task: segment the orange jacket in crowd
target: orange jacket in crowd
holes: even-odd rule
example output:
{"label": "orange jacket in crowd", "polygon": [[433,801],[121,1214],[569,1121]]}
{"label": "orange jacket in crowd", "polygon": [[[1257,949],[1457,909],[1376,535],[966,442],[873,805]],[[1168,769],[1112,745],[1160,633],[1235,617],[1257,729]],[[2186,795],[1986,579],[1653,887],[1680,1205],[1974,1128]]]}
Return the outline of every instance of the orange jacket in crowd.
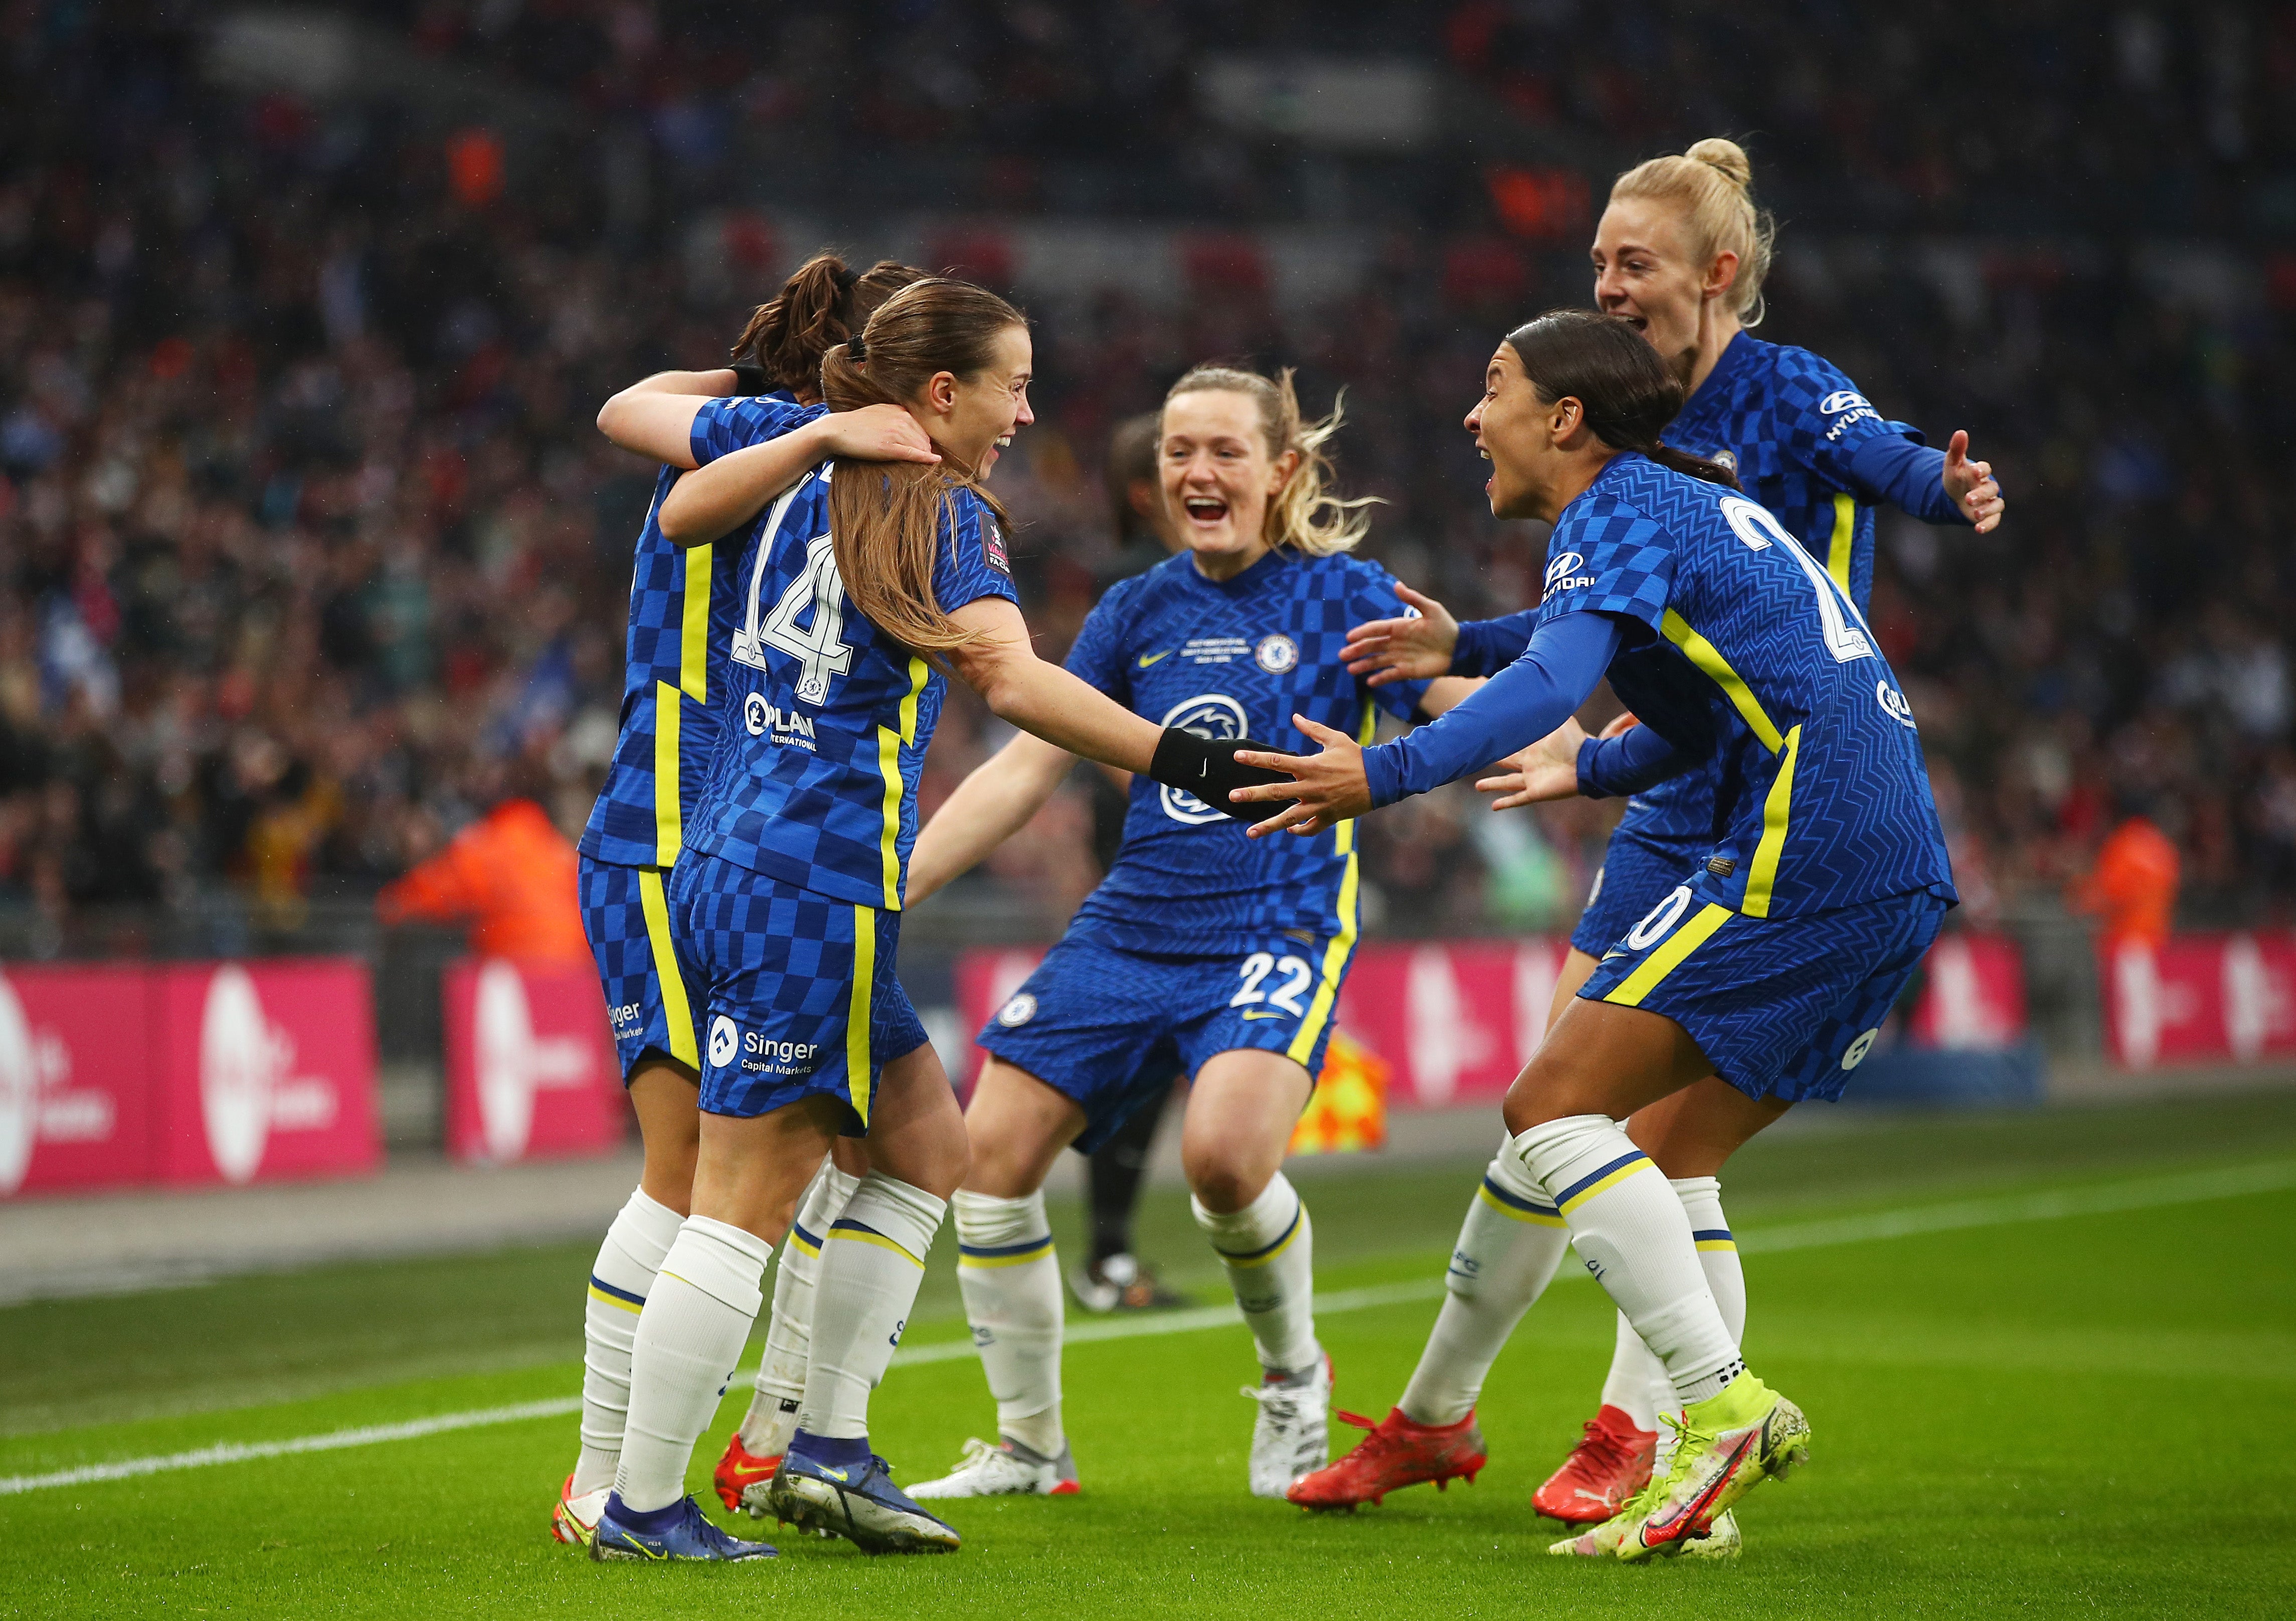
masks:
{"label": "orange jacket in crowd", "polygon": [[471,920],[469,947],[475,955],[586,964],[592,960],[578,902],[577,851],[533,800],[511,799],[462,831],[446,847],[381,892],[376,904],[386,925],[414,919],[440,923]]}
{"label": "orange jacket in crowd", "polygon": [[2152,821],[2140,816],[2127,819],[2104,841],[2092,871],[2077,884],[2073,899],[2078,909],[2100,916],[2109,945],[2133,939],[2158,946],[2169,934],[2180,878],[2180,860],[2175,845]]}

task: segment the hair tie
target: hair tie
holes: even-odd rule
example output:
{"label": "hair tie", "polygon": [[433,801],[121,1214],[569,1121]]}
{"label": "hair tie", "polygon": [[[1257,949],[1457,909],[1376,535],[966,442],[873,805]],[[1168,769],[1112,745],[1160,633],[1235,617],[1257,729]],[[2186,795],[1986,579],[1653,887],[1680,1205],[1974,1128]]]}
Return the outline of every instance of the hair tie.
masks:
{"label": "hair tie", "polygon": [[849,268],[840,267],[832,273],[840,294],[849,294],[859,279],[858,274]]}
{"label": "hair tie", "polygon": [[866,358],[865,341],[862,334],[857,333],[847,340],[848,358],[855,364],[864,363]]}

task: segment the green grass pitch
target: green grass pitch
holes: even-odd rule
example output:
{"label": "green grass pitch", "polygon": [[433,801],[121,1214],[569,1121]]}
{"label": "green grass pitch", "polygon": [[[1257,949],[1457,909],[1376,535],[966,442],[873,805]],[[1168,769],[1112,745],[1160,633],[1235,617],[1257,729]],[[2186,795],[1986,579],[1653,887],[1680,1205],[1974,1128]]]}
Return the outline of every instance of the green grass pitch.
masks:
{"label": "green grass pitch", "polygon": [[[2011,1115],[1903,1119],[1755,1143],[1726,1180],[1734,1224],[1749,1245],[1751,1361],[1812,1416],[1813,1467],[1742,1507],[1748,1551],[1736,1566],[1617,1567],[1549,1559],[1526,1499],[1588,1415],[1611,1336],[1608,1303],[1568,1268],[1496,1366],[1481,1412],[1494,1461],[1474,1488],[1414,1489],[1353,1517],[1315,1518],[1243,1493],[1250,1348],[1237,1326],[1073,1345],[1066,1362],[1070,1427],[1085,1494],[952,1505],[967,1547],[955,1557],[868,1559],[846,1544],[783,1536],[775,1563],[733,1568],[597,1567],[547,1539],[547,1511],[575,1446],[571,1417],[542,1418],[340,1450],[0,1494],[0,1616],[757,1616],[799,1605],[805,1615],[1381,1617],[1732,1616],[2285,1615],[2296,1609],[2296,1484],[2287,1415],[2296,1376],[2296,1098]],[[0,1476],[19,1477],[223,1443],[258,1443],[573,1395],[578,1390],[583,1246],[455,1260],[373,1264],[0,1311]],[[1326,1294],[1436,1279],[1477,1168],[1467,1164],[1306,1179]],[[973,1360],[955,1355],[896,1370],[877,1396],[873,1436],[909,1481],[940,1472],[994,1418]],[[1381,1414],[1402,1387],[1435,1307],[1426,1297],[1325,1317],[1341,1406]],[[1177,1192],[1151,1190],[1142,1245],[1201,1301],[1221,1292]],[[910,1349],[962,1339],[949,1255],[935,1255]],[[694,1461],[698,1492],[741,1405],[738,1387]]]}

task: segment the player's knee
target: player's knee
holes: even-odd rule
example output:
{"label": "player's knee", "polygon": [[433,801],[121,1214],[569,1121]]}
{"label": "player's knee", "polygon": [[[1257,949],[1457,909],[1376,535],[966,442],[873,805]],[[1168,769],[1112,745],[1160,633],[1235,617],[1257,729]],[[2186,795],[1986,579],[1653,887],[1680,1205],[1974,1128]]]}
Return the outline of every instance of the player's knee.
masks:
{"label": "player's knee", "polygon": [[1227,1145],[1184,1145],[1184,1167],[1192,1193],[1209,1209],[1220,1214],[1245,1209],[1266,1189],[1274,1169],[1234,1152]]}

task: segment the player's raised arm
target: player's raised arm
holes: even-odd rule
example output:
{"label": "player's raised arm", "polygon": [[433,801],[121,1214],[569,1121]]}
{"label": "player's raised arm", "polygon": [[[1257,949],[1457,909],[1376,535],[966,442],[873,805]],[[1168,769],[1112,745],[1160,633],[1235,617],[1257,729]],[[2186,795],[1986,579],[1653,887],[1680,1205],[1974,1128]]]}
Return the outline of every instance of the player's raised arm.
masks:
{"label": "player's raised arm", "polygon": [[709,400],[727,396],[736,387],[734,369],[726,367],[701,372],[668,371],[649,376],[612,396],[602,407],[597,419],[598,430],[618,447],[673,466],[690,469],[697,465],[691,441],[694,416]]}
{"label": "player's raised arm", "polygon": [[908,411],[887,403],[817,417],[777,438],[730,452],[680,479],[661,502],[656,519],[664,537],[685,547],[708,544],[755,517],[772,499],[821,461],[834,457],[869,461],[935,464],[941,460],[928,435]]}

